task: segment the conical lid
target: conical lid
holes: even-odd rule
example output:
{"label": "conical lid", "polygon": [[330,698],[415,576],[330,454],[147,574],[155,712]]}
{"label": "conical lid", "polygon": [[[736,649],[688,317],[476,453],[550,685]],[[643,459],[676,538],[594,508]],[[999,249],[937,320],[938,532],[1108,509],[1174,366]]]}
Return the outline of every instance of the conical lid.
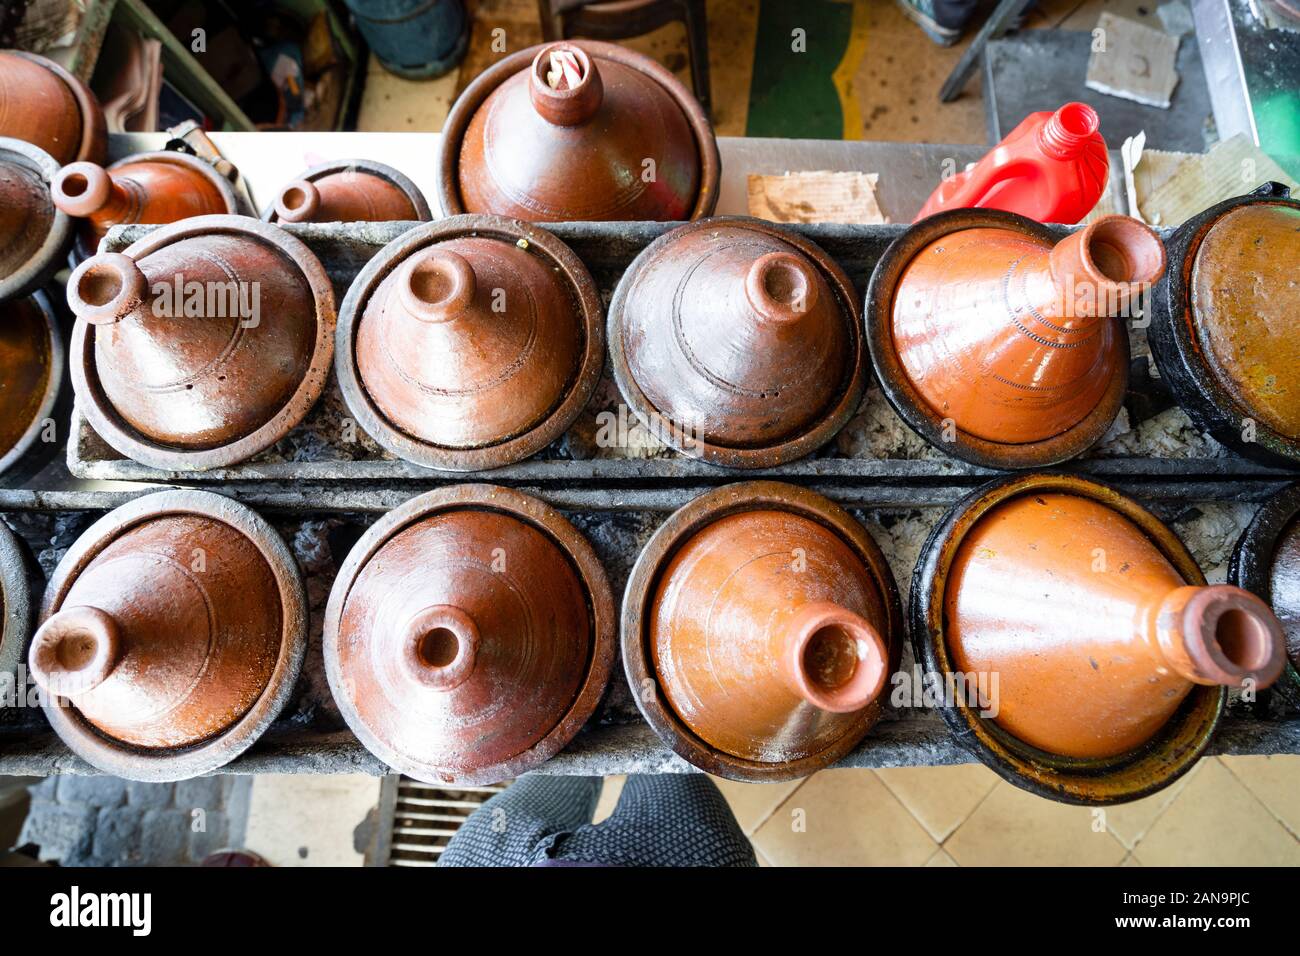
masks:
{"label": "conical lid", "polygon": [[37,567],[23,541],[16,536],[4,521],[0,521],[0,674],[14,674],[21,662],[28,638],[34,625],[35,607],[39,592],[34,590],[34,583],[39,581]]}
{"label": "conical lid", "polygon": [[313,168],[283,186],[263,217],[269,221],[292,222],[429,221],[431,215],[427,202],[417,187],[404,175],[390,166],[366,160],[333,161]]}
{"label": "conical lid", "polygon": [[355,548],[332,591],[325,630],[327,669],[337,702],[363,743],[393,767],[424,780],[496,781],[521,772],[553,754],[577,731],[601,695],[612,655],[612,600],[591,549],[561,516],[527,496],[485,486],[461,486],[416,498],[372,528]]}
{"label": "conical lid", "polygon": [[1158,736],[1195,684],[1263,687],[1275,680],[1282,667],[1282,636],[1277,620],[1259,598],[1228,585],[1201,586],[1184,578],[1142,527],[1101,501],[1079,495],[1047,491],[1011,497],[982,514],[964,534],[953,559],[944,592],[945,637],[954,673],[985,676],[980,705],[1005,732],[1043,752],[1074,758],[1103,759],[1130,753]]}
{"label": "conical lid", "polygon": [[70,235],[70,221],[52,202],[49,183],[58,171],[58,164],[40,149],[20,140],[0,138],[0,300],[21,295],[38,285],[58,266]]}
{"label": "conical lid", "polygon": [[[1127,342],[1122,326],[1108,317],[1125,312],[1142,285],[1162,274],[1166,255],[1157,235],[1138,221],[1120,216],[1106,217],[1056,243],[1050,232],[1019,217],[973,209],[927,220],[896,242],[907,258],[891,289],[880,289],[881,302],[888,300],[889,342],[874,358],[891,397],[907,419],[951,423],[950,429],[981,442],[1007,446],[1030,446],[1061,440],[1060,455],[1045,447],[1042,455],[1059,461],[1101,437],[1120,408],[1127,374]],[[890,389],[890,364],[898,365],[907,386]],[[1089,434],[1076,443],[1068,437],[1083,430]],[[1026,460],[999,463],[1013,466],[1040,463]]]}
{"label": "conical lid", "polygon": [[693,223],[670,232],[647,247],[621,279],[610,312],[610,335],[616,378],[627,402],[645,423],[681,451],[725,464],[754,466],[790,460],[826,441],[856,407],[862,388],[859,322],[849,281],[815,245],[756,220],[718,219]]}
{"label": "conical lid", "polygon": [[29,298],[0,303],[0,471],[8,455],[25,437],[34,423],[48,408],[51,379],[58,373],[54,365],[55,344],[51,327],[43,311]]}
{"label": "conical lid", "polygon": [[1288,657],[1293,668],[1300,669],[1300,513],[1281,534],[1273,560],[1270,577],[1270,592],[1272,605],[1281,623],[1286,637]]}
{"label": "conical lid", "polygon": [[59,165],[81,160],[103,161],[106,142],[104,118],[94,95],[78,80],[60,66],[47,58],[16,50],[0,50],[0,136],[13,137],[31,143],[51,155]]}
{"label": "conical lid", "polygon": [[1200,351],[1215,376],[1238,402],[1247,415],[1292,440],[1300,439],[1300,331],[1294,319],[1300,311],[1300,290],[1296,281],[1296,263],[1300,261],[1300,208],[1285,204],[1247,203],[1230,210],[1215,220],[1201,241],[1191,269],[1189,296]]}
{"label": "conical lid", "polygon": [[669,72],[644,55],[607,43],[566,41],[525,50],[484,74],[466,90],[448,118],[443,174],[444,211],[486,213],[535,221],[682,220],[708,214],[716,201],[717,153],[711,129],[697,103]]}
{"label": "conical lid", "polygon": [[118,450],[155,467],[210,467],[244,459],[275,442],[305,415],[323,387],[331,356],[334,315],[332,289],[321,265],[304,245],[277,227],[236,216],[195,217],[159,230],[120,253],[103,253],[85,261],[70,278],[67,298],[78,319],[73,348],[73,378],[80,404],[98,432]]}

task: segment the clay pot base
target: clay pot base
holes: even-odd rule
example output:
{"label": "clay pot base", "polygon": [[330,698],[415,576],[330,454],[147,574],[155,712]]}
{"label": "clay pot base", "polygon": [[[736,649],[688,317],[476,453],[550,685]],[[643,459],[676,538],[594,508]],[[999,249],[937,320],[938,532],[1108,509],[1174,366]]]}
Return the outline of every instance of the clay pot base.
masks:
{"label": "clay pot base", "polygon": [[296,560],[276,531],[260,516],[235,500],[214,493],[186,489],[145,494],[112,511],[91,526],[68,551],[49,581],[41,611],[42,622],[58,611],[77,577],[104,548],[135,526],[162,516],[193,514],[223,522],[249,538],[265,558],[279,588],[282,602],[282,639],[278,658],[265,690],[249,710],[227,730],[200,743],[185,748],[144,750],[111,739],[90,725],[66,699],[42,694],[42,707],[54,730],[74,753],[103,772],[128,779],[153,782],[182,780],[206,774],[228,763],[249,748],[274,721],[291,696],[301,670],[307,643],[308,609],[305,589]]}
{"label": "clay pot base", "polygon": [[[581,260],[558,238],[535,225],[493,216],[463,214],[412,229],[387,245],[365,265],[350,287],[339,312],[335,369],[345,402],[364,430],[390,452],[415,464],[444,471],[469,472],[491,469],[518,462],[545,448],[564,433],[586,405],[600,379],[605,360],[605,335],[599,292]],[[534,428],[504,441],[477,448],[454,448],[421,441],[395,426],[379,409],[362,384],[356,358],[356,332],[371,296],[387,276],[417,251],[454,238],[471,236],[495,239],[515,245],[536,256],[561,273],[574,299],[574,310],[580,313],[586,341],[578,371],[562,400]]]}
{"label": "clay pot base", "polygon": [[[1157,736],[1137,750],[1112,758],[1086,760],[1050,754],[1016,739],[962,701],[944,702],[939,711],[956,740],[1009,783],[1038,795],[1065,803],[1101,805],[1133,801],[1164,788],[1190,769],[1209,746],[1227,698],[1226,688],[1195,684],[1182,705]],[[1057,492],[1092,499],[1118,512],[1144,532],[1189,585],[1204,585],[1206,581],[1195,560],[1175,534],[1141,506],[1106,485],[1067,475],[1042,473],[1004,478],[982,487],[953,506],[928,537],[912,579],[909,619],[915,657],[929,674],[938,674],[943,688],[953,672],[945,634],[944,603],[949,571],[966,533],[991,509],[1012,498],[1034,493]]]}
{"label": "clay pot base", "polygon": [[8,275],[0,275],[0,301],[16,298],[38,287],[63,264],[63,255],[72,237],[73,220],[54,206],[49,194],[49,186],[61,167],[52,157],[37,147],[20,140],[0,136],[0,167],[13,166],[20,168],[43,184],[51,221],[47,232],[38,246],[31,250],[21,265]]}
{"label": "clay pot base", "polygon": [[[444,215],[452,216],[466,213],[459,186],[459,159],[465,134],[473,118],[486,99],[505,81],[521,71],[529,71],[542,44],[509,55],[478,75],[462,92],[455,102],[444,125],[438,172],[439,201]],[[711,125],[701,106],[671,72],[616,44],[583,39],[580,46],[599,58],[611,60],[633,69],[645,72],[668,92],[682,110],[692,130],[701,164],[699,191],[689,219],[696,220],[713,214],[718,199],[721,162]]]}
{"label": "clay pot base", "polygon": [[[764,221],[748,217],[727,217],[688,224],[661,235],[640,252],[619,281],[610,306],[607,320],[611,370],[621,396],[641,424],[682,455],[726,468],[768,468],[794,461],[820,448],[842,429],[857,410],[867,382],[861,354],[861,334],[856,306],[856,293],[850,280],[825,252],[809,240]],[[655,408],[633,377],[623,340],[622,320],[628,288],[640,264],[651,261],[659,250],[693,231],[708,230],[720,224],[733,224],[772,236],[795,248],[817,267],[835,295],[843,315],[849,317],[850,333],[858,358],[838,400],[832,402],[823,416],[804,433],[779,444],[765,447],[743,448],[714,444],[687,433]]]}
{"label": "clay pot base", "polygon": [[1097,407],[1076,425],[1057,436],[1044,441],[1016,444],[991,441],[944,425],[944,419],[928,405],[907,376],[894,346],[892,317],[894,291],[908,264],[929,244],[953,232],[974,228],[997,228],[1019,233],[1054,245],[1059,237],[1045,226],[1019,216],[995,210],[958,209],[940,213],[919,222],[891,244],[873,270],[865,300],[867,341],[877,378],[890,405],[913,430],[938,449],[977,466],[998,469],[1024,469],[1050,466],[1072,459],[1094,445],[1107,433],[1123,405],[1128,383],[1129,342],[1125,320],[1101,319],[1117,323],[1117,348],[1122,350],[1121,372],[1114,376]]}
{"label": "clay pot base", "polygon": [[[565,748],[595,711],[608,683],[615,656],[615,617],[613,597],[603,566],[586,538],[557,511],[538,499],[514,490],[486,484],[463,484],[443,488],[415,497],[384,515],[357,542],[339,570],[325,612],[323,648],[326,671],[333,697],[349,727],[367,749],[396,771],[430,784],[467,786],[495,783],[529,772]],[[506,760],[463,774],[449,773],[445,768],[405,759],[367,729],[349,695],[338,659],[339,626],[349,593],[360,571],[385,544],[406,528],[442,511],[491,510],[523,521],[545,534],[573,564],[587,594],[591,619],[592,651],[588,670],[567,713],[548,733],[530,748]]]}
{"label": "clay pot base", "polygon": [[[634,564],[625,592],[621,622],[621,645],[627,679],[641,713],[662,741],[685,760],[705,772],[743,782],[772,782],[799,779],[834,763],[852,751],[881,716],[888,689],[860,712],[860,719],[832,746],[816,754],[792,762],[768,763],[741,758],[714,748],[701,739],[680,719],[662,693],[652,661],[647,622],[661,571],[680,546],[709,524],[734,513],[765,509],[785,511],[814,521],[838,535],[871,571],[888,612],[887,634],[892,635],[887,671],[890,675],[899,669],[904,623],[896,585],[883,553],[863,526],[827,499],[802,487],[771,481],[734,483],[701,495],[671,515],[655,532]],[[653,686],[653,696],[642,691]]]}
{"label": "clay pot base", "polygon": [[[409,200],[416,212],[417,221],[426,222],[433,219],[427,200],[415,183],[397,169],[382,163],[364,159],[332,161],[312,167],[294,179],[309,182],[313,182],[333,174],[347,172],[367,173],[387,181],[398,188]],[[274,223],[280,222],[274,199],[263,211],[261,217],[263,221]]]}
{"label": "clay pot base", "polygon": [[[1254,593],[1272,607],[1281,619],[1285,610],[1276,604],[1277,597],[1273,592],[1273,582],[1278,549],[1284,539],[1294,534],[1300,535],[1300,482],[1287,487],[1264,503],[1240,537],[1234,549],[1229,566],[1227,582]],[[1294,637],[1288,635],[1288,659],[1282,678],[1275,687],[1300,702],[1300,650]],[[1291,614],[1300,614],[1300,608],[1292,607]],[[1284,631],[1288,625],[1283,621]]]}
{"label": "clay pot base", "polygon": [[[1202,243],[1220,218],[1235,209],[1258,204],[1300,210],[1300,202],[1289,198],[1289,190],[1281,184],[1267,183],[1250,193],[1215,205],[1182,224],[1166,242],[1170,264],[1165,276],[1154,288],[1154,319],[1148,333],[1151,351],[1163,379],[1196,428],[1244,456],[1266,464],[1296,467],[1300,462],[1300,439],[1282,434],[1258,419],[1225,385],[1204,356],[1191,303],[1194,267]],[[1247,419],[1253,422],[1254,441],[1243,441],[1243,428]]]}
{"label": "clay pot base", "polygon": [[79,317],[74,327],[70,349],[71,372],[78,408],[98,434],[118,452],[146,466],[162,470],[199,471],[241,463],[275,444],[301,422],[323,392],[332,362],[336,316],[332,284],[323,267],[306,245],[280,228],[246,216],[199,216],[159,228],[122,251],[136,261],[166,246],[193,237],[221,234],[251,237],[266,243],[298,266],[316,301],[316,338],[308,372],[281,411],[252,433],[220,447],[198,450],[184,450],[155,442],[139,433],[117,413],[103,391],[95,371],[94,326]]}
{"label": "clay pot base", "polygon": [[63,341],[52,305],[44,292],[37,292],[25,300],[0,303],[0,321],[5,321],[4,312],[9,309],[28,307],[40,316],[48,333],[48,371],[43,392],[32,418],[14,444],[8,448],[0,447],[0,475],[19,461],[33,447],[40,437],[45,422],[54,412],[65,377],[66,357]]}
{"label": "clay pot base", "polygon": [[[36,608],[34,597],[40,584],[40,572],[23,543],[4,522],[0,520],[0,674],[15,674],[19,665],[24,661],[28,642],[35,628]],[[0,707],[0,718],[5,715]]]}

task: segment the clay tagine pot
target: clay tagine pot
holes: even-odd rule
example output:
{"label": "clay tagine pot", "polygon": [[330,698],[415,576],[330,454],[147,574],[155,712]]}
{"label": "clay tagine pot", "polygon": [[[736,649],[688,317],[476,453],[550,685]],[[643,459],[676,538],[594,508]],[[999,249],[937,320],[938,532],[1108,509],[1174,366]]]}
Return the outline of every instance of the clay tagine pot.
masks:
{"label": "clay tagine pot", "polygon": [[[4,522],[0,520],[0,675],[11,675],[16,678],[36,622],[36,605],[42,581],[39,568],[26,545]],[[0,693],[0,721],[5,718],[4,693]],[[9,678],[0,676],[0,692]],[[10,683],[9,690],[15,690],[15,685]]]}
{"label": "clay tagine pot", "polygon": [[1300,694],[1300,484],[1293,484],[1281,491],[1262,506],[1237,543],[1229,566],[1228,581],[1257,595],[1272,607],[1282,626],[1288,657],[1284,679],[1294,695]]}
{"label": "clay tagine pot", "polygon": [[1139,220],[1108,215],[1066,236],[1021,216],[993,210],[963,209],[938,214],[913,226],[892,243],[873,271],[866,299],[868,341],[874,366],[887,399],[908,425],[937,448],[976,465],[1000,469],[1038,467],[1064,461],[1081,453],[1105,435],[1124,402],[1130,353],[1124,320],[1144,287],[1165,270],[1165,252],[1159,237]]}
{"label": "clay tagine pot", "polygon": [[44,57],[18,50],[0,50],[0,136],[17,138],[37,146],[52,157],[59,166],[78,161],[104,162],[107,140],[105,121],[100,105],[87,86],[55,62]]}
{"label": "clay tagine pot", "polygon": [[917,656],[943,695],[941,713],[958,740],[1010,783],[1040,795],[1069,803],[1102,804],[1132,800],[1159,790],[1191,768],[1211,739],[1230,687],[1265,687],[1277,678],[1283,666],[1283,638],[1278,620],[1258,597],[1231,585],[1208,586],[1191,555],[1171,531],[1138,504],[1103,485],[1069,475],[1035,474],[992,482],[955,505],[933,530],[913,575],[910,624]]}
{"label": "clay tagine pot", "polygon": [[334,161],[313,167],[283,186],[273,202],[263,213],[263,219],[270,222],[292,223],[313,222],[339,222],[428,221],[433,218],[425,197],[411,180],[393,167],[368,160],[355,159]]}
{"label": "clay tagine pot", "polygon": [[241,216],[204,216],[161,227],[119,253],[103,253],[86,260],[69,278],[68,301],[77,318],[70,351],[73,383],[79,408],[93,427],[114,449],[147,466],[189,472],[242,462],[275,443],[301,421],[323,390],[332,356],[335,313],[332,286],[321,264],[305,245],[276,226]]}
{"label": "clay tagine pot", "polygon": [[93,254],[100,241],[112,226],[126,224],[165,224],[196,216],[215,214],[239,214],[239,203],[230,182],[204,161],[181,152],[164,151],[137,154],[114,163],[106,168],[91,162],[72,163],[64,167],[54,179],[51,190],[54,204],[69,216],[82,220],[77,237],[77,251],[81,259]]}
{"label": "clay tagine pot", "polygon": [[609,340],[614,377],[626,403],[651,433],[683,454],[715,464],[743,468],[771,467],[804,456],[828,441],[856,410],[866,383],[856,294],[848,277],[824,251],[803,237],[759,220],[729,216],[688,224],[660,236],[638,255],[619,282],[609,312]]}
{"label": "clay tagine pot", "polygon": [[625,592],[622,620],[622,651],[628,679],[646,721],[677,754],[704,771],[744,782],[798,779],[839,760],[855,748],[883,711],[887,678],[898,666],[904,634],[896,586],[884,557],[867,531],[834,503],[808,490],[774,481],[733,484],[704,494],[673,514],[655,533],[635,564]]}
{"label": "clay tagine pot", "polygon": [[677,221],[710,216],[717,202],[720,162],[714,133],[700,105],[672,74],[647,56],[610,43],[585,40],[546,44],[514,53],[479,75],[456,100],[445,124],[439,171],[440,199],[444,214],[485,213],[532,221]]}
{"label": "clay tagine pot", "polygon": [[475,785],[505,780],[531,770],[561,750],[594,712],[608,681],[614,657],[614,607],[605,573],[589,543],[560,513],[527,494],[488,485],[458,485],[415,497],[377,521],[353,548],[339,572],[327,606],[323,640],[327,676],[337,704],[354,733],[371,752],[399,772],[434,784]]}
{"label": "clay tagine pot", "polygon": [[52,418],[64,379],[65,357],[63,341],[51,303],[42,291],[27,297],[0,302],[0,476],[23,459],[36,445]]}
{"label": "clay tagine pot", "polygon": [[408,230],[374,256],[354,281],[341,307],[336,354],[336,372],[347,405],[364,429],[392,453],[417,464],[456,472],[489,469],[524,459],[556,440],[585,406],[600,377],[604,361],[604,333],[599,294],[585,266],[565,244],[535,225],[488,216],[457,216]]}
{"label": "clay tagine pot", "polygon": [[53,158],[35,146],[17,139],[0,137],[0,301],[16,298],[41,286],[63,264],[64,254],[72,237],[71,220],[51,201],[50,184],[60,168]]}
{"label": "clay tagine pot", "polygon": [[46,592],[39,626],[28,654],[28,669],[43,693],[43,708],[55,731],[76,754],[105,773],[137,780],[178,780],[211,772],[245,751],[277,716],[294,688],[306,647],[307,610],[304,586],[295,559],[274,529],[244,505],[220,495],[194,490],[170,490],[142,496],[104,516],[80,537],[56,568]]}
{"label": "clay tagine pot", "polygon": [[1162,377],[1195,426],[1239,453],[1270,464],[1300,464],[1300,328],[1294,323],[1300,304],[1295,265],[1300,259],[1300,205],[1281,184],[1268,183],[1251,193],[1217,204],[1182,224],[1168,241],[1172,266],[1153,292],[1156,308],[1147,337]]}

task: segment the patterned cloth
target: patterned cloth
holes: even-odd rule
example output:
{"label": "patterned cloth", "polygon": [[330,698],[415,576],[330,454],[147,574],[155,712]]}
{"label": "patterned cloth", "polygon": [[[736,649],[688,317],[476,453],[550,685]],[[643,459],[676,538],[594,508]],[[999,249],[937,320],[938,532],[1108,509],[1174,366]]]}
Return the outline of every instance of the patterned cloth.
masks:
{"label": "patterned cloth", "polygon": [[756,867],[754,851],[718,788],[703,774],[629,775],[613,815],[599,824],[591,823],[603,783],[601,778],[527,775],[475,811],[452,839],[439,860],[442,866],[515,866],[560,865]]}

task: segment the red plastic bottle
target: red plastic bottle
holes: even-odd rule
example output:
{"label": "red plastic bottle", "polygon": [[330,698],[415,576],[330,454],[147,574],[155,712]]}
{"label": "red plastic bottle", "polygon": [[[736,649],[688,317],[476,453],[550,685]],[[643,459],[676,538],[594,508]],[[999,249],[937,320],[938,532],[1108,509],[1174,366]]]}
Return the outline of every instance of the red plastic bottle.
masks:
{"label": "red plastic bottle", "polygon": [[1076,224],[1094,208],[1106,186],[1109,167],[1107,147],[1099,131],[1099,117],[1089,105],[1075,102],[1064,105],[1054,113],[1040,112],[1031,114],[973,167],[946,180],[930,195],[916,221],[944,210],[959,208],[988,208],[1011,211],[1044,223]]}

